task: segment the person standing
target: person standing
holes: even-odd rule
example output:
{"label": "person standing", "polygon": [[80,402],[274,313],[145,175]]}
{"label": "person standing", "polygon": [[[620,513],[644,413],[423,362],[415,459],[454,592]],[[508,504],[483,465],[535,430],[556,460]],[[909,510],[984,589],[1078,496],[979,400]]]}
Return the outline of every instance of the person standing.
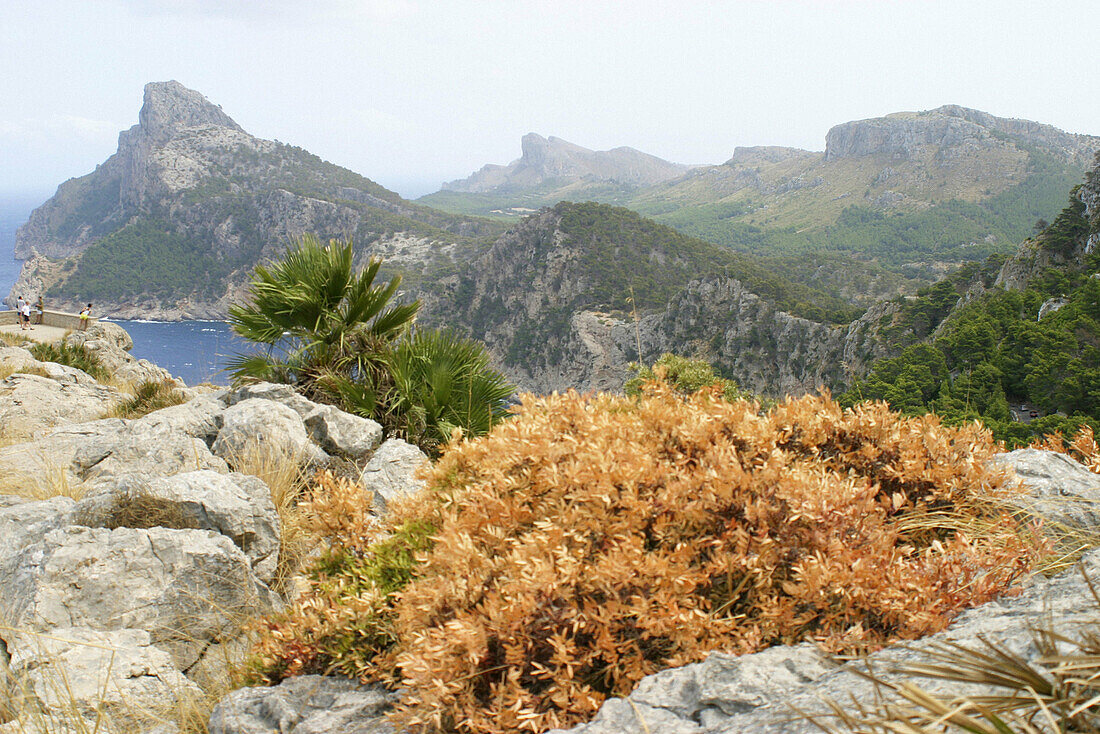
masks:
{"label": "person standing", "polygon": [[87,330],[92,309],[92,305],[90,302],[86,307],[81,310],[79,315],[80,319],[80,330]]}
{"label": "person standing", "polygon": [[31,312],[30,302],[24,301],[22,307],[21,314],[22,328],[25,329],[33,330],[34,326],[31,326],[31,320],[30,316]]}
{"label": "person standing", "polygon": [[42,295],[40,295],[37,301],[36,307],[37,313],[37,318],[36,322],[38,325],[42,325],[44,321],[44,301]]}

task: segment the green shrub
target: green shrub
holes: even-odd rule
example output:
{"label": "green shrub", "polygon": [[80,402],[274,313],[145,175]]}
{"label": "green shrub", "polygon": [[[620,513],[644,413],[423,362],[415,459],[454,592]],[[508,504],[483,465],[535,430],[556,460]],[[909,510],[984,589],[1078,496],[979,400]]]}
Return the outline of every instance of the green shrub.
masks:
{"label": "green shrub", "polygon": [[45,362],[52,362],[73,367],[82,370],[97,380],[107,380],[110,375],[100,362],[81,345],[72,345],[62,342],[55,343],[36,343],[27,348],[35,359]]}
{"label": "green shrub", "polygon": [[171,380],[147,381],[137,386],[132,396],[122,402],[113,409],[112,416],[122,418],[138,418],[160,409],[186,402],[186,397],[178,388],[177,384]]}

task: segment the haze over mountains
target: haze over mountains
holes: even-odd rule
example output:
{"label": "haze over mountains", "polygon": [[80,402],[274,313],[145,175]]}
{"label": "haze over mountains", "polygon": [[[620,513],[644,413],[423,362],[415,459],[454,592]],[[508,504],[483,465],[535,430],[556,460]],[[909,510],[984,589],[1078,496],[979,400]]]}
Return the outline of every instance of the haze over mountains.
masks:
{"label": "haze over mountains", "polygon": [[[1042,123],[997,117],[954,104],[923,112],[904,112],[836,125],[826,135],[824,152],[780,147],[739,147],[724,164],[695,167],[679,176],[651,184],[623,185],[627,172],[607,171],[564,176],[536,166],[548,157],[526,156],[507,168],[525,176],[499,179],[478,174],[418,201],[449,211],[504,219],[560,200],[595,201],[625,206],[686,233],[741,251],[765,255],[823,258],[817,278],[842,284],[846,273],[856,272],[882,286],[863,290],[874,297],[900,291],[911,292],[964,262],[1011,251],[1040,218],[1049,219],[1064,206],[1066,191],[1079,180],[1100,144],[1099,137],[1067,133]],[[867,303],[852,292],[853,302]]]}
{"label": "haze over mountains", "polygon": [[[849,123],[831,129],[824,153],[784,148],[741,148],[723,165],[688,167],[625,148],[593,152],[555,138],[524,136],[522,157],[508,166],[492,166],[414,203],[360,175],[323,160],[297,147],[250,136],[218,106],[174,81],[147,84],[138,124],[120,134],[118,151],[88,175],[65,182],[17,233],[16,254],[28,258],[16,288],[72,309],[90,299],[111,316],[167,319],[224,318],[230,303],[240,299],[254,265],[280,255],[289,242],[304,233],[354,240],[360,264],[375,255],[405,277],[404,296],[423,298],[422,322],[451,326],[488,343],[499,364],[525,389],[617,389],[627,375],[625,363],[671,351],[705,357],[752,391],[776,394],[825,386],[841,390],[906,338],[880,339],[880,331],[893,323],[899,305],[877,300],[909,291],[966,262],[1013,251],[1039,217],[1054,219],[1100,140],[954,106]],[[424,202],[457,210],[462,203],[495,219],[426,206]],[[630,209],[595,203],[556,203],[561,199],[624,202]],[[509,222],[520,207],[537,211],[529,218]]]}

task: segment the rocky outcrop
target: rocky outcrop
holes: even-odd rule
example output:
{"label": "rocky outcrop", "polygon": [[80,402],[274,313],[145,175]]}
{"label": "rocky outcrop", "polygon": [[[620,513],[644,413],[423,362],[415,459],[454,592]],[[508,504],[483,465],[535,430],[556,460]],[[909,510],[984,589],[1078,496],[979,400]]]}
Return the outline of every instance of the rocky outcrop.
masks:
{"label": "rocky outcrop", "polygon": [[[256,384],[231,392],[217,391],[136,419],[101,419],[54,428],[36,440],[0,449],[0,471],[8,491],[42,495],[64,492],[81,498],[0,496],[0,689],[0,734],[52,734],[98,730],[108,734],[172,734],[179,730],[169,721],[207,694],[198,687],[227,678],[222,659],[241,659],[248,644],[241,625],[282,607],[281,522],[270,487],[259,477],[229,471],[229,465],[210,450],[252,441],[277,448],[296,445],[303,461],[327,455],[321,444],[362,468],[368,464],[382,438],[377,424],[304,399],[284,386]],[[281,688],[235,693],[222,707],[225,726],[260,726],[242,731],[392,731],[381,716],[395,696],[380,689],[324,679],[312,689],[291,682]],[[399,486],[409,457],[391,447],[376,462],[394,496],[411,490]],[[0,363],[41,368],[23,349],[0,352]],[[59,368],[44,381],[83,386],[90,377]],[[95,336],[107,349],[128,347],[126,333],[107,329]]]}
{"label": "rocky outcrop", "polygon": [[267,584],[273,582],[278,561],[280,520],[267,485],[256,477],[238,473],[222,474],[208,469],[162,477],[129,474],[95,482],[71,511],[73,522],[90,527],[118,527],[210,530],[228,538],[248,557],[253,571],[259,580]]}
{"label": "rocky outcrop", "polygon": [[384,514],[387,510],[388,504],[397,499],[419,493],[427,484],[416,475],[428,462],[428,457],[418,448],[400,439],[392,438],[383,443],[364,468],[360,476],[359,482],[372,498],[372,504],[376,514]]}
{"label": "rocky outcrop", "polygon": [[[80,372],[91,383],[80,380],[61,380],[32,373],[16,373],[0,382],[0,423],[8,437],[26,440],[42,435],[54,427],[93,420],[101,417],[122,399],[118,389],[99,384],[85,374]],[[39,370],[46,371],[45,363],[37,363],[44,365]]]}
{"label": "rocky outcrop", "polygon": [[200,698],[203,691],[179,671],[169,655],[154,645],[148,632],[132,629],[106,631],[77,627],[52,629],[49,634],[21,632],[10,635],[6,643],[10,653],[9,672],[18,682],[16,693],[23,711],[17,730],[22,734],[46,734],[64,730],[64,723],[86,722],[86,731],[103,730],[103,719],[111,722],[110,734],[145,731],[147,726]]}
{"label": "rocky outcrop", "polygon": [[244,618],[280,607],[279,600],[252,572],[248,557],[227,538],[211,531],[166,529],[94,528],[71,526],[51,531],[6,560],[0,574],[0,611],[11,627],[22,631],[41,632],[68,627],[87,627],[100,630],[142,629],[148,631],[154,643],[170,652],[181,670],[195,663],[206,646],[238,631]]}
{"label": "rocky outcrop", "polygon": [[268,688],[245,688],[229,693],[213,710],[209,723],[209,734],[326,734],[333,731],[348,734],[397,734],[397,730],[387,722],[385,714],[392,708],[398,696],[379,685],[364,685],[346,679],[308,675],[285,680],[279,686]]}
{"label": "rocky outcrop", "polygon": [[1002,148],[1007,152],[1013,145],[1014,140],[1036,147],[1073,165],[1082,166],[1090,164],[1096,151],[1100,149],[1100,137],[1067,133],[1051,126],[1026,120],[999,118],[987,113],[954,105],[948,105],[933,110],[916,113],[898,113],[884,117],[844,123],[831,128],[826,137],[825,161],[831,161],[843,158],[880,155],[905,160],[918,160],[932,153],[944,159],[965,157],[975,151]]}
{"label": "rocky outcrop", "polygon": [[552,136],[547,139],[533,132],[523,136],[521,143],[522,156],[506,166],[487,165],[466,179],[444,183],[441,190],[478,193],[534,188],[549,182],[560,185],[573,181],[592,181],[611,182],[633,187],[650,185],[678,177],[690,170],[692,166],[672,163],[628,147],[621,147],[605,151],[593,151]]}

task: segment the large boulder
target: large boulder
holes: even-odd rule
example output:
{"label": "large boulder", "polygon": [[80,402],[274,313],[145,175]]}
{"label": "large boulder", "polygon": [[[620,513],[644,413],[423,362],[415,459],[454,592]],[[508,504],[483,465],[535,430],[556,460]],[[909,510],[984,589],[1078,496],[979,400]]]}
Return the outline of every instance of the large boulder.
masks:
{"label": "large boulder", "polygon": [[261,382],[242,385],[227,396],[228,405],[233,405],[250,399],[261,399],[273,401],[292,409],[301,417],[312,440],[328,453],[358,461],[366,460],[382,442],[383,429],[377,422],[341,411],[334,406],[316,403],[300,395],[290,385]]}
{"label": "large boulder", "polygon": [[0,448],[0,471],[11,476],[24,476],[31,482],[36,477],[57,475],[58,481],[80,482],[106,477],[136,473],[151,476],[162,476],[203,469],[227,472],[228,467],[224,460],[212,454],[205,441],[187,434],[168,423],[147,416],[138,420],[105,419],[55,428],[39,440]]}
{"label": "large boulder", "polygon": [[1093,473],[1065,454],[1035,449],[1021,449],[996,457],[995,461],[1011,469],[1029,491],[1017,501],[1023,509],[1047,520],[1073,528],[1100,531],[1100,475]]}
{"label": "large boulder", "polygon": [[214,453],[232,464],[250,451],[273,451],[297,458],[304,462],[320,462],[328,457],[323,451],[311,443],[303,421],[298,413],[285,405],[263,398],[251,398],[231,405],[221,414],[222,426],[212,447]]}
{"label": "large boulder", "polygon": [[328,734],[334,732],[345,734],[396,734],[396,729],[386,721],[385,715],[397,700],[398,694],[388,691],[380,685],[363,685],[349,679],[308,675],[287,679],[275,687],[257,687],[240,689],[230,693],[214,707],[209,722],[209,734]]}
{"label": "large boulder", "polygon": [[269,584],[273,581],[279,556],[279,517],[266,484],[257,477],[238,473],[222,474],[207,469],[164,477],[152,477],[130,474],[97,481],[72,510],[73,522],[92,527],[128,527],[139,528],[162,527],[181,529],[211,530],[227,537],[249,557],[253,571],[260,580]]}
{"label": "large boulder", "polygon": [[88,723],[88,732],[96,730],[95,721],[108,722],[107,732],[138,732],[161,717],[168,717],[182,704],[200,699],[202,691],[175,668],[169,654],[153,645],[147,631],[128,629],[105,631],[83,628],[59,628],[44,634],[23,632],[7,634],[7,646],[10,657],[9,697],[20,700],[27,728],[33,731],[35,719],[52,716],[70,724]]}
{"label": "large boulder", "polygon": [[208,645],[235,636],[246,618],[271,612],[280,606],[279,598],[254,576],[249,559],[227,537],[210,531],[165,529],[95,528],[72,526],[51,531],[0,563],[0,616],[11,629],[43,632],[62,627],[87,627],[99,630],[143,629],[149,632],[153,643],[170,652],[181,670],[195,663]]}
{"label": "large boulder", "polygon": [[390,438],[384,442],[367,464],[360,476],[360,483],[367,491],[371,492],[374,511],[379,514],[385,513],[389,503],[398,498],[414,494],[422,490],[426,483],[415,475],[428,461],[428,457],[417,447],[402,440]]}
{"label": "large boulder", "polygon": [[[50,368],[53,372],[50,377],[26,373],[16,373],[0,382],[0,422],[7,436],[26,438],[39,437],[54,427],[100,419],[122,399],[118,390],[97,383],[81,371],[50,363],[36,363],[39,369]],[[69,373],[78,373],[88,379],[80,379]]]}
{"label": "large boulder", "polygon": [[184,403],[155,411],[139,419],[142,423],[151,427],[158,427],[163,430],[176,431],[201,440],[208,445],[212,445],[222,426],[222,414],[226,406],[217,393],[196,396]]}
{"label": "large boulder", "polygon": [[35,367],[39,364],[38,360],[25,348],[12,346],[0,346],[0,370],[12,372]]}

